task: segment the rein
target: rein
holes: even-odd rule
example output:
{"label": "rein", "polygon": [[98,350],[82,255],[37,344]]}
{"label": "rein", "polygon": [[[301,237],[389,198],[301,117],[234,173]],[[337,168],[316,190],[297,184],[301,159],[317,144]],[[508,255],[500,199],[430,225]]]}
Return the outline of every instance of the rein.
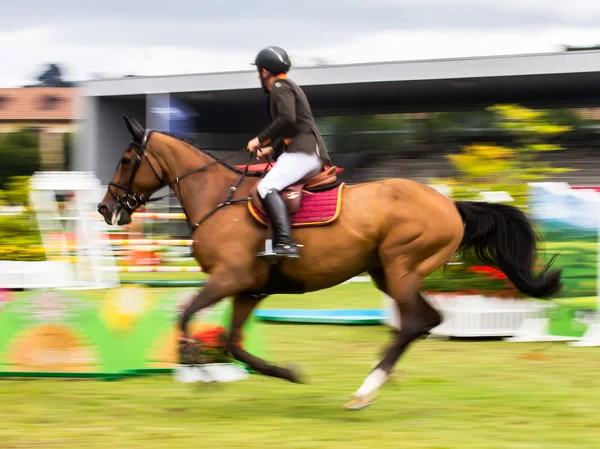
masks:
{"label": "rein", "polygon": [[[195,230],[211,216],[220,209],[228,205],[237,203],[246,202],[252,198],[248,197],[234,200],[232,198],[242,181],[247,175],[250,163],[252,157],[252,153],[250,153],[244,172],[238,179],[235,184],[231,187],[228,195],[224,201],[220,203],[210,211],[200,220],[190,225],[192,232]],[[196,173],[215,164],[212,163],[188,173],[182,177],[176,178],[178,183],[182,178],[192,174],[192,173]],[[183,203],[183,198],[180,191],[179,195],[181,199],[180,202],[185,215],[189,219]],[[233,154],[235,155],[248,150],[245,148]],[[218,163],[222,161],[217,160],[213,161]]]}
{"label": "rein", "polygon": [[[189,225],[189,217],[185,208],[182,195],[180,189],[175,190],[175,186],[179,184],[182,180],[193,174],[201,172],[217,164],[223,165],[228,168],[224,161],[232,159],[248,149],[244,148],[222,159],[217,158],[212,155],[214,161],[165,182],[161,179],[147,154],[146,147],[149,140],[154,130],[146,130],[144,137],[141,143],[131,141],[130,144],[136,151],[137,157],[127,186],[112,182],[109,182],[108,190],[113,198],[119,203],[121,207],[131,215],[138,208],[148,203],[158,201],[168,196],[167,194],[157,198],[150,198],[157,191],[168,185],[179,197],[180,204],[187,219]],[[142,162],[142,156],[146,159],[153,173],[160,183],[159,187],[150,191],[139,194],[132,191],[133,182]],[[250,153],[244,170],[236,182],[230,189],[228,196],[225,199],[198,221],[190,225],[192,231],[198,228],[211,216],[221,208],[231,204],[239,203],[249,201],[249,197],[234,200],[232,198],[242,181],[248,174],[252,153]],[[114,193],[111,187],[116,187],[126,192],[123,195],[119,196]]]}

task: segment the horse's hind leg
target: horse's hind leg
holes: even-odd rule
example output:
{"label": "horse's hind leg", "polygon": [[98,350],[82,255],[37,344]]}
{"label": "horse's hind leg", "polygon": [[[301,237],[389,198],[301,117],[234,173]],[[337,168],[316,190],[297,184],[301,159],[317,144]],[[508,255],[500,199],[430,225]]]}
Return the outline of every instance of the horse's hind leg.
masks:
{"label": "horse's hind leg", "polygon": [[297,383],[302,383],[298,373],[291,369],[269,364],[264,360],[249,353],[242,348],[232,344],[240,334],[243,325],[257,305],[265,297],[256,297],[246,294],[241,294],[234,297],[231,329],[228,340],[228,346],[231,353],[236,360],[246,364],[254,370],[264,375],[279,378]]}
{"label": "horse's hind leg", "polygon": [[441,323],[440,314],[428,304],[419,291],[420,280],[416,273],[397,271],[392,268],[386,269],[385,279],[382,278],[382,272],[374,272],[372,276],[378,288],[393,298],[400,312],[400,330],[394,330],[394,340],[385,352],[384,357],[364,381],[362,385],[354,394],[351,400],[346,407],[352,409],[361,409],[372,403],[378,391],[386,381],[395,365],[410,343]]}

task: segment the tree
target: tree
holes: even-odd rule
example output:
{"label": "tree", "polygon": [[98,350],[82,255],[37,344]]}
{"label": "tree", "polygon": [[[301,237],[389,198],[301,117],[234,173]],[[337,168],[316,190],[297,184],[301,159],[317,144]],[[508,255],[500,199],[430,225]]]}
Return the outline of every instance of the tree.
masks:
{"label": "tree", "polygon": [[506,190],[515,198],[517,206],[524,206],[526,201],[526,182],[543,180],[557,174],[574,171],[568,168],[554,167],[540,160],[540,156],[547,152],[564,150],[561,146],[547,142],[548,140],[571,130],[572,126],[562,126],[555,123],[549,113],[530,109],[517,105],[496,105],[486,109],[494,113],[494,126],[506,130],[511,136],[514,143],[509,146],[503,146],[492,143],[479,143],[466,146],[461,153],[447,156],[458,173],[457,179],[441,181],[453,186],[456,193],[455,199],[473,199],[483,191]]}
{"label": "tree", "polygon": [[63,77],[62,70],[58,64],[54,63],[49,63],[51,64],[47,64],[47,68],[40,74],[35,78],[40,82],[33,85],[24,86],[27,87],[72,87],[73,83],[64,80]]}

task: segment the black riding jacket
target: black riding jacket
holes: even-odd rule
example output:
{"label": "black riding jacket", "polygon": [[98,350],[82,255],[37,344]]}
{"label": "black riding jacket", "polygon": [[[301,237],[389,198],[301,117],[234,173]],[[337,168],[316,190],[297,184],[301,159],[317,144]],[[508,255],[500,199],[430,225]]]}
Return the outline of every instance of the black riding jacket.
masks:
{"label": "black riding jacket", "polygon": [[294,153],[299,152],[308,154],[317,153],[321,158],[324,164],[331,164],[331,160],[328,154],[325,142],[318,130],[307,98],[302,89],[295,83],[284,76],[279,76],[273,85],[269,98],[269,112],[270,124],[257,135],[262,146],[273,145],[275,160],[284,152]]}

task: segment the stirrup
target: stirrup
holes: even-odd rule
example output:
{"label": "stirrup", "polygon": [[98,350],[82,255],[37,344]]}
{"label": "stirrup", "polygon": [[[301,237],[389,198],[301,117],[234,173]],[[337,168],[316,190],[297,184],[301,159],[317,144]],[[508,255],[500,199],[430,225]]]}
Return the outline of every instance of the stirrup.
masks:
{"label": "stirrup", "polygon": [[264,259],[270,263],[276,263],[280,260],[285,258],[298,259],[300,256],[297,248],[303,247],[303,245],[296,244],[290,245],[291,252],[287,253],[277,251],[273,248],[272,239],[267,239],[265,243],[265,251],[261,252],[256,255],[259,258]]}

